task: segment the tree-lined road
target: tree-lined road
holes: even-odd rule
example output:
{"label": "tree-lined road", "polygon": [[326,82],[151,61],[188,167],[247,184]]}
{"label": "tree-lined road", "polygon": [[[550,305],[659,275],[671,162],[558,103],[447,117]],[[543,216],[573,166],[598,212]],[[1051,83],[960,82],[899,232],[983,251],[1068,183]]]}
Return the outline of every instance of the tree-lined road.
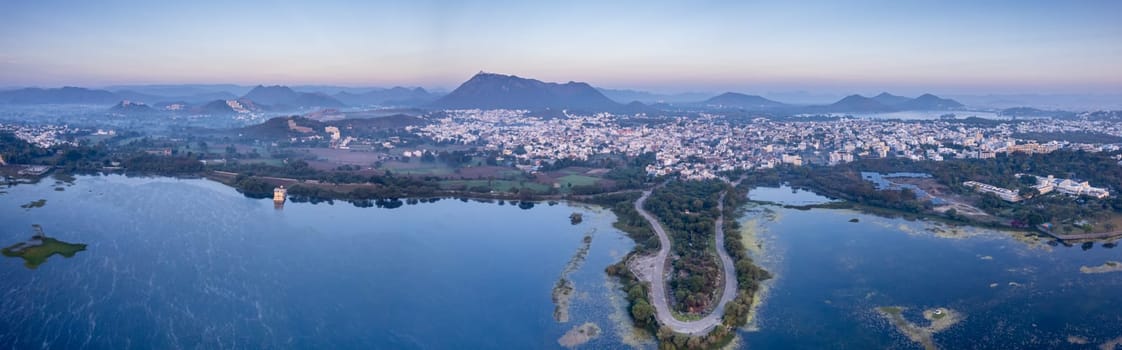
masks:
{"label": "tree-lined road", "polygon": [[635,207],[642,217],[649,222],[659,239],[660,245],[658,253],[654,256],[653,273],[638,273],[640,277],[650,283],[650,299],[656,313],[656,317],[660,324],[668,327],[675,332],[693,335],[703,335],[715,328],[721,321],[726,304],[736,297],[737,284],[735,270],[731,257],[728,254],[724,243],[723,220],[723,201],[727,192],[722,192],[717,206],[721,214],[717,219],[715,227],[716,231],[715,237],[716,247],[721,263],[724,274],[724,288],[717,305],[711,313],[700,319],[692,321],[684,321],[676,319],[673,315],[667,298],[666,287],[666,265],[670,250],[670,240],[664,229],[657,219],[643,208],[644,204],[653,191],[648,189],[635,203]]}

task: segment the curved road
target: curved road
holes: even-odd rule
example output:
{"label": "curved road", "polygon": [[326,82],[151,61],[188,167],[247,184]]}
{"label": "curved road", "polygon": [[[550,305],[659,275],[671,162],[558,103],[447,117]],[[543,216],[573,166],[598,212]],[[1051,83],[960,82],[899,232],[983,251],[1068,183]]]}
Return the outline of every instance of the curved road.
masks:
{"label": "curved road", "polygon": [[644,209],[643,205],[653,191],[647,189],[635,203],[635,208],[649,223],[658,236],[661,247],[655,257],[653,276],[639,275],[650,283],[650,297],[656,313],[656,317],[660,324],[667,326],[675,332],[693,335],[700,335],[708,333],[720,323],[727,303],[736,297],[737,282],[733,263],[725,248],[723,226],[723,202],[726,193],[722,191],[717,209],[722,213],[717,219],[715,227],[716,231],[715,238],[717,250],[724,273],[724,288],[716,308],[708,315],[698,320],[690,321],[684,321],[674,318],[667,298],[666,287],[666,261],[670,251],[670,241],[664,229],[655,217]]}

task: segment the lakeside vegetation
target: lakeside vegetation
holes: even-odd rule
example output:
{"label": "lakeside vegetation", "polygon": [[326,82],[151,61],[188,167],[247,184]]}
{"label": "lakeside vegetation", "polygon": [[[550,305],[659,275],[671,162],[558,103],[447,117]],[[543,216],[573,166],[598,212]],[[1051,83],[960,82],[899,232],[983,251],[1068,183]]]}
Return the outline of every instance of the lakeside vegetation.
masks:
{"label": "lakeside vegetation", "polygon": [[[100,140],[96,143],[85,141],[77,145],[60,145],[45,149],[36,147],[7,133],[0,133],[0,152],[12,163],[50,166],[63,174],[95,174],[120,171],[127,175],[188,176],[208,177],[231,186],[249,197],[260,198],[271,196],[274,186],[285,185],[295,201],[347,200],[358,206],[368,206],[409,197],[464,196],[524,200],[557,199],[642,188],[649,180],[644,167],[654,161],[653,152],[634,157],[607,155],[587,160],[562,160],[541,165],[539,171],[528,171],[528,165],[510,161],[500,162],[501,153],[468,149],[425,152],[424,156],[414,159],[408,158],[371,164],[367,166],[351,165],[325,167],[316,155],[294,145],[287,147],[254,147],[230,143],[220,147],[192,137],[177,140],[142,137],[135,133],[123,132],[117,136]],[[440,172],[416,171],[414,163],[439,168]],[[403,164],[404,168],[383,168],[383,164]],[[368,159],[372,153],[357,152],[359,158]]]}
{"label": "lakeside vegetation", "polygon": [[748,201],[748,191],[754,187],[755,176],[747,175],[737,187],[732,188],[726,196],[724,205],[725,211],[724,216],[725,246],[734,263],[738,285],[737,297],[725,307],[724,324],[732,328],[742,327],[746,324],[761,283],[772,278],[771,273],[758,266],[749,255],[749,250],[745,247],[740,223],[737,219],[741,216],[744,206]]}

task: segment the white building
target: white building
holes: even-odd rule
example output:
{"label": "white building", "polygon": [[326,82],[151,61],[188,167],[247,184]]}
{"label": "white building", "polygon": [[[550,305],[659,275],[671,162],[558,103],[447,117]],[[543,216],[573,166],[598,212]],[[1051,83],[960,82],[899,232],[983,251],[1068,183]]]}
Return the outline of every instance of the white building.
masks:
{"label": "white building", "polygon": [[781,161],[786,164],[792,164],[790,165],[800,166],[802,165],[802,161],[801,156],[797,155],[785,154],[781,156]]}
{"label": "white building", "polygon": [[1002,188],[987,184],[974,181],[966,181],[962,185],[973,188],[978,192],[983,193],[990,193],[994,194],[1001,199],[1010,202],[1017,202],[1022,200],[1022,199],[1017,192],[1009,189]]}
{"label": "white building", "polygon": [[1069,179],[1065,179],[1056,183],[1055,187],[1058,192],[1076,196],[1081,195],[1099,198],[1104,198],[1109,197],[1109,192],[1104,188],[1091,187],[1088,182],[1077,182]]}

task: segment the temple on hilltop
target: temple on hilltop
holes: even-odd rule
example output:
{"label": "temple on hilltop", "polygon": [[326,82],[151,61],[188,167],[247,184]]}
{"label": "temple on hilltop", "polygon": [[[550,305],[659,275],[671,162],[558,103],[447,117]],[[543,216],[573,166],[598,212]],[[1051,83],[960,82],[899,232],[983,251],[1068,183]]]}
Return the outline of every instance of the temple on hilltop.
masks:
{"label": "temple on hilltop", "polygon": [[273,197],[274,203],[276,208],[281,208],[286,200],[287,191],[283,185],[274,188],[273,194],[274,193]]}

